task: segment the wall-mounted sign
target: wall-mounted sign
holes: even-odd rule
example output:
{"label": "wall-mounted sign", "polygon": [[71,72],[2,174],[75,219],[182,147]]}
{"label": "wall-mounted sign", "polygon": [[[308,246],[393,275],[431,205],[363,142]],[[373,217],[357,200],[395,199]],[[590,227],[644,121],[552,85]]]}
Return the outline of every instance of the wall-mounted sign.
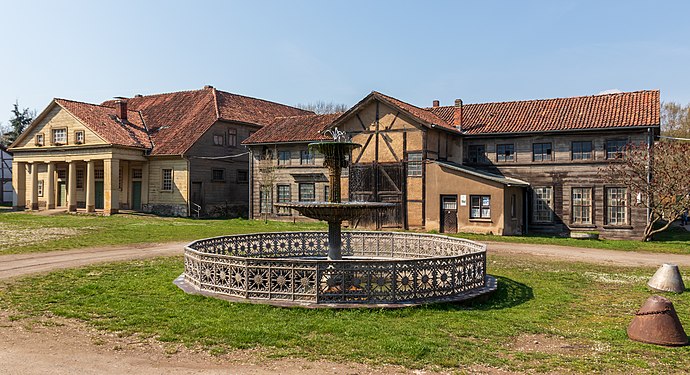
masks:
{"label": "wall-mounted sign", "polygon": [[462,206],[466,206],[467,204],[467,196],[465,195],[460,195],[460,205]]}

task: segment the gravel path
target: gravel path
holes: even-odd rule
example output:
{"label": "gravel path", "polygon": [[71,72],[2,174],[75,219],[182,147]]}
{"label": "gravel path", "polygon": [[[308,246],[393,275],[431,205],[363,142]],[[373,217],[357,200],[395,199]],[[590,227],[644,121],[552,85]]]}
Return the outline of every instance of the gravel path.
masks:
{"label": "gravel path", "polygon": [[[396,374],[425,373],[421,371],[410,371],[397,367],[371,367],[363,364],[322,361],[311,361],[304,359],[263,359],[259,354],[248,352],[234,352],[222,357],[211,357],[203,353],[195,353],[182,348],[175,348],[170,355],[170,348],[154,340],[142,343],[134,337],[121,338],[116,335],[96,331],[79,322],[66,320],[56,322],[54,317],[47,323],[11,319],[7,311],[0,311],[0,362],[3,374],[119,374],[132,373],[145,375],[160,374],[303,374],[307,372],[317,374]],[[0,280],[60,269],[77,267],[98,263],[165,256],[181,255],[185,242],[172,243],[131,245],[0,256]],[[671,262],[683,266],[690,266],[690,255],[642,253],[556,246],[488,242],[489,254],[519,254],[556,260],[573,261],[622,266],[657,266],[665,262]],[[463,369],[468,372],[505,374],[504,372],[488,368]]]}

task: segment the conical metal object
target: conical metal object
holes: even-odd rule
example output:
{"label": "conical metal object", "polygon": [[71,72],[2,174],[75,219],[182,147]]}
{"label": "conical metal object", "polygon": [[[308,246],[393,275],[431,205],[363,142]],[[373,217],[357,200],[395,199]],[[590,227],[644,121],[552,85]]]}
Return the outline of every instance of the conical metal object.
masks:
{"label": "conical metal object", "polygon": [[645,302],[637,313],[628,327],[627,331],[628,337],[632,340],[647,343],[668,346],[680,346],[688,344],[688,338],[682,326],[671,301],[664,297],[660,296],[650,296]]}
{"label": "conical metal object", "polygon": [[685,291],[685,287],[678,267],[677,265],[665,263],[659,268],[647,284],[651,288],[658,291],[681,293]]}

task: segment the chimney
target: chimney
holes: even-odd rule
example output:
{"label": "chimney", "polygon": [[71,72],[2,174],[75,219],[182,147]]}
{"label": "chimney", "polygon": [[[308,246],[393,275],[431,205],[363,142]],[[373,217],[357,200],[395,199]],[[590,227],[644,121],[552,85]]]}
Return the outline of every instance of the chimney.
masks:
{"label": "chimney", "polygon": [[141,98],[144,96],[141,94],[137,94],[133,97],[137,98]]}
{"label": "chimney", "polygon": [[205,84],[204,89],[212,89],[215,88],[211,85],[206,85]]}
{"label": "chimney", "polygon": [[120,118],[121,121],[126,122],[127,120],[127,98],[123,97],[115,97],[116,101],[116,114],[118,118]]}
{"label": "chimney", "polygon": [[440,101],[438,100],[433,100],[432,105],[434,107],[439,107],[440,103]]}
{"label": "chimney", "polygon": [[459,109],[455,112],[455,119],[456,126],[458,130],[462,131],[463,115],[463,103],[461,99],[456,99],[455,102],[455,107]]}

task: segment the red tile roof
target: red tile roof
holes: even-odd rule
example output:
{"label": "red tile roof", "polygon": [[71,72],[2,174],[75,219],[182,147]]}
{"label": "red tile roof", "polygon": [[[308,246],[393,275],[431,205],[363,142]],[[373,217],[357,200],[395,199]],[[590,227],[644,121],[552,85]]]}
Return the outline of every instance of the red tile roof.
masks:
{"label": "red tile roof", "polygon": [[273,143],[327,140],[332,138],[322,135],[321,131],[328,129],[335,119],[339,117],[342,113],[336,113],[332,114],[282,117],[276,118],[272,123],[262,128],[245,140],[242,144]]}
{"label": "red tile roof", "polygon": [[426,109],[456,126],[460,125],[464,133],[473,135],[503,133],[558,131],[569,130],[594,129],[660,125],[660,90],[648,90],[622,93],[564,98],[475,104],[466,104],[462,106],[462,118],[460,122],[460,109],[456,107],[434,107]]}
{"label": "red tile roof", "polygon": [[431,111],[424,109],[415,106],[392,97],[386,95],[379,92],[373,91],[371,96],[378,99],[391,104],[395,106],[420,120],[423,123],[428,126],[438,126],[455,131],[458,130],[453,126],[452,117],[448,119],[443,118]]}
{"label": "red tile roof", "polygon": [[149,139],[145,125],[139,112],[133,111],[128,111],[128,120],[125,122],[120,121],[116,116],[116,109],[112,107],[92,104],[62,99],[55,99],[56,103],[74,116],[85,125],[108,143],[125,146],[147,148],[151,148],[151,143]]}
{"label": "red tile roof", "polygon": [[[218,120],[247,123],[263,126],[268,124],[279,116],[287,116],[311,114],[312,112],[276,103],[220,91],[212,87],[205,87],[204,89],[143,96],[128,99],[128,109],[140,111],[150,131],[150,136],[153,143],[152,155],[179,155],[187,151],[205,131],[206,131]],[[113,101],[108,101],[103,104],[113,103]]]}

